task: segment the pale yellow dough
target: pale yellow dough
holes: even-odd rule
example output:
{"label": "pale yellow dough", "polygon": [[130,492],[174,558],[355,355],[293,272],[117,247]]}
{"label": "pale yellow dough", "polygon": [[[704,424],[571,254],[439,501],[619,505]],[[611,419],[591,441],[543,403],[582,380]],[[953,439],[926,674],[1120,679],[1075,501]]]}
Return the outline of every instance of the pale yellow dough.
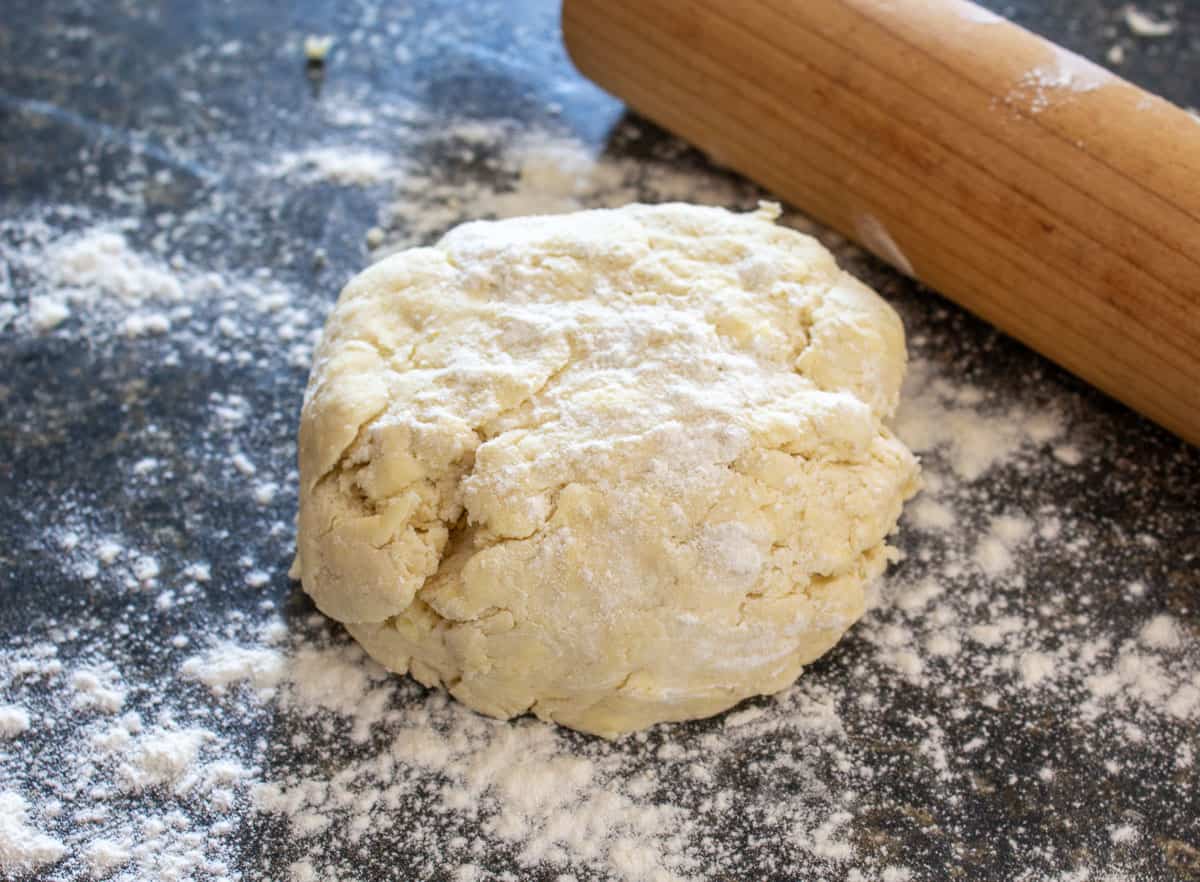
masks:
{"label": "pale yellow dough", "polygon": [[864,611],[864,585],[883,571],[902,502],[918,489],[917,461],[884,425],[896,406],[906,360],[902,323],[877,295],[841,270],[817,240],[776,225],[774,205],[751,214],[676,204],[467,224],[450,232],[436,246],[397,253],[349,282],[329,320],[315,361],[301,419],[299,568],[305,590],[387,668],[442,686],[471,708],[502,718],[526,713],[610,738],[657,722],[711,716],[748,696],[779,691],[835,642]]}

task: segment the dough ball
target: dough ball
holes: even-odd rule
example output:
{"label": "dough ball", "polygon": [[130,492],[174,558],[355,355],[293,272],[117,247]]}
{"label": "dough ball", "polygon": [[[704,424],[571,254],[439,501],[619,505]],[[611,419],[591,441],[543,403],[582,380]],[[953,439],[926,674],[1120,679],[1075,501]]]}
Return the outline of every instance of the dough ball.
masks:
{"label": "dough ball", "polygon": [[315,360],[300,427],[299,569],[306,592],[386,667],[448,690],[467,706],[502,719],[526,713],[608,738],[659,722],[710,716],[749,696],[782,690],[864,612],[864,585],[883,571],[902,504],[919,486],[916,460],[885,426],[897,403],[906,360],[902,323],[877,295],[841,270],[817,240],[776,225],[777,206],[749,214],[674,204],[465,224],[434,245],[387,257],[348,283],[332,313]]}

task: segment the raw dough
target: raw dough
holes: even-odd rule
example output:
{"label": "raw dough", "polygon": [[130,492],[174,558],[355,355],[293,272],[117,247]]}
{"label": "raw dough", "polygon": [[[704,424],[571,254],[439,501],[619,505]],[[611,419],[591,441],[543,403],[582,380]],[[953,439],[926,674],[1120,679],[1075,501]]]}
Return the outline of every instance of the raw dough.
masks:
{"label": "raw dough", "polygon": [[766,204],[754,214],[675,204],[466,224],[433,246],[395,254],[349,282],[329,320],[315,361],[301,420],[299,569],[306,592],[386,667],[444,687],[471,708],[503,719],[526,712],[608,738],[661,721],[712,715],[751,695],[779,691],[836,642],[864,610],[864,585],[884,569],[901,505],[919,486],[916,460],[885,426],[897,403],[906,357],[901,322],[877,295],[841,270],[818,241],[773,223],[779,208]]}

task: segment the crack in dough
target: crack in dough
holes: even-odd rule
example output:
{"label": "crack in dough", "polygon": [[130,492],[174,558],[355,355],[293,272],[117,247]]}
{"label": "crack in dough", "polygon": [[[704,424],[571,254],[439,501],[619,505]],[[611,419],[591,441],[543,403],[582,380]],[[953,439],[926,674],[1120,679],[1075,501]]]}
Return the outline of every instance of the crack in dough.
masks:
{"label": "crack in dough", "polygon": [[882,572],[890,555],[885,540],[919,482],[916,459],[886,428],[897,403],[907,357],[899,318],[876,294],[845,273],[816,240],[774,224],[778,209],[768,205],[750,214],[675,204],[463,225],[434,245],[393,256],[363,271],[342,292],[316,356],[301,418],[298,574],[320,609],[338,620],[382,663],[496,717],[526,713],[609,737],[658,722],[705,716],[789,684],[863,613],[865,584]]}

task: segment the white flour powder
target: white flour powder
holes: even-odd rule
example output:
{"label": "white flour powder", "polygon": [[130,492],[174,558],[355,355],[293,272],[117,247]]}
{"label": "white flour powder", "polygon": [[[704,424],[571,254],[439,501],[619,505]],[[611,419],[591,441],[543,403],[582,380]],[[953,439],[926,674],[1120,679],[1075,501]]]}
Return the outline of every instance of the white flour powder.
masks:
{"label": "white flour powder", "polygon": [[59,860],[66,851],[63,843],[29,826],[27,820],[29,805],[21,795],[4,789],[0,794],[0,868],[9,873],[17,873],[36,869]]}
{"label": "white flour powder", "polygon": [[373,150],[331,148],[315,148],[297,153],[286,153],[265,169],[268,174],[283,176],[298,174],[314,176],[343,184],[367,185],[377,183],[385,179],[393,172],[394,166],[390,156]]}
{"label": "white flour powder", "polygon": [[1140,37],[1155,38],[1168,36],[1174,33],[1177,27],[1175,23],[1170,21],[1161,21],[1152,17],[1139,9],[1134,4],[1129,4],[1124,7],[1123,14],[1126,25],[1133,34]]}
{"label": "white flour powder", "polygon": [[[438,137],[438,144],[463,150],[467,156],[488,155],[495,173],[486,180],[460,181],[444,170],[421,174],[411,170],[398,176],[398,197],[383,215],[384,229],[372,255],[377,258],[400,249],[429,243],[462,221],[572,212],[586,208],[615,207],[634,201],[667,202],[676,200],[748,209],[756,206],[757,190],[733,177],[708,172],[682,173],[674,163],[600,157],[576,141],[539,134],[516,134],[504,125],[486,127],[474,122],[446,128]],[[497,156],[493,153],[513,141]]]}
{"label": "white flour powder", "polygon": [[1088,60],[1066,50],[1055,47],[1052,61],[1024,72],[1007,97],[1007,101],[1020,109],[1039,114],[1058,104],[1069,101],[1080,94],[1094,91],[1115,80],[1110,72]]}
{"label": "white flour powder", "polygon": [[12,738],[29,729],[31,722],[28,712],[22,707],[11,705],[0,706],[0,738]]}
{"label": "white flour powder", "polygon": [[[1042,404],[1024,385],[1002,393],[969,382],[941,358],[947,343],[915,334],[914,360],[896,430],[924,459],[927,490],[906,512],[900,539],[908,555],[878,589],[875,608],[839,648],[785,692],[692,727],[662,727],[610,744],[527,721],[495,723],[379,668],[320,617],[280,605],[290,596],[282,571],[292,544],[293,463],[291,397],[266,412],[250,387],[215,393],[191,415],[186,440],[169,443],[180,426],[144,426],[138,454],[116,464],[132,498],[144,500],[198,483],[255,519],[261,547],[202,522],[172,546],[84,499],[58,501],[44,551],[86,590],[90,605],[61,620],[35,619],[0,652],[0,871],[15,878],[142,880],[349,879],[415,865],[418,878],[520,880],[542,867],[559,879],[657,880],[754,877],[768,871],[816,879],[901,882],[932,877],[875,822],[901,804],[890,788],[901,756],[942,815],[927,818],[916,793],[908,836],[955,825],[973,800],[1031,794],[1064,778],[1073,762],[1095,777],[1148,774],[1138,755],[1166,763],[1179,777],[1159,774],[1154,786],[1180,803],[1193,786],[1200,689],[1193,611],[1167,604],[1162,572],[1099,567],[1108,536],[1103,522],[1037,491],[1044,483],[1081,481],[1101,445],[1060,406]],[[66,215],[3,222],[0,250],[16,281],[0,278],[0,325],[15,335],[154,347],[167,364],[220,367],[260,362],[302,378],[323,313],[281,280],[200,266],[112,219]],[[485,180],[418,174],[364,148],[322,147],[258,170],[268,182],[295,176],[340,186],[383,184],[396,192],[380,221],[383,251],[428,241],[462,219],[676,198],[749,208],[761,193],[718,172],[682,170],[671,156],[604,160],[574,141],[475,123],[443,126],[433,145],[490,166]],[[1049,707],[1070,734],[1071,757],[1043,751],[1013,762],[1001,734],[1036,727]],[[1055,873],[1030,870],[1028,881],[1120,879],[1123,871],[1081,854],[1031,855]],[[1129,849],[1153,840],[1148,827],[1115,814],[1092,844]],[[235,593],[241,612],[215,618],[208,598]],[[279,848],[259,867],[244,856],[262,840]],[[828,233],[824,240],[859,267],[863,257]],[[1091,597],[1102,595],[1128,607],[1103,616]],[[1118,592],[1092,590],[1097,579],[1111,579]]]}

